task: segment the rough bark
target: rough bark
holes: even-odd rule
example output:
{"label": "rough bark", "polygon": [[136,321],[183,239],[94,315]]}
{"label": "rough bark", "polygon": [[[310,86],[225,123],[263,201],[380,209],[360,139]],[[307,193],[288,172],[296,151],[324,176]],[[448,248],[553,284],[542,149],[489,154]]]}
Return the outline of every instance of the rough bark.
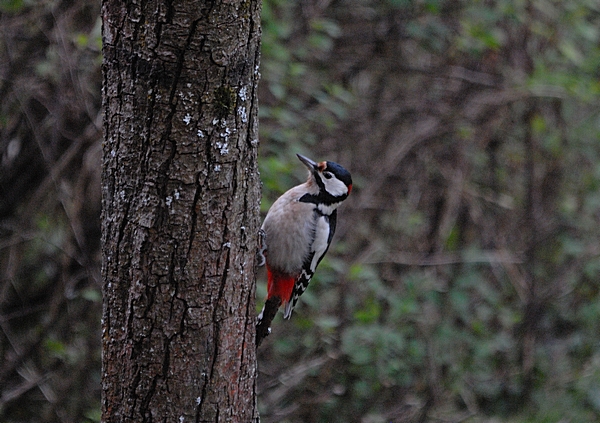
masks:
{"label": "rough bark", "polygon": [[103,96],[104,120],[102,221],[104,305],[103,310],[103,334],[102,417],[104,422],[176,422],[257,421],[254,276],[260,190],[256,161],[258,141],[256,87],[259,75],[260,4],[259,0],[220,2],[169,2],[161,0],[130,2],[104,0],[102,8],[103,28]]}

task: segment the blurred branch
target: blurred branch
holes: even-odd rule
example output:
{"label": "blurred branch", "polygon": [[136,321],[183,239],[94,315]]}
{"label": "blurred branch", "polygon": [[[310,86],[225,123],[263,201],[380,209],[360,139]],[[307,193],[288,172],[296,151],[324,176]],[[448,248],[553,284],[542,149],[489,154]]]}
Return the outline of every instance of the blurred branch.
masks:
{"label": "blurred branch", "polygon": [[498,76],[487,73],[471,70],[464,67],[458,66],[451,66],[450,68],[449,77],[463,80],[471,83],[476,84],[482,85],[490,87],[494,87],[498,85]]}
{"label": "blurred branch", "polygon": [[415,266],[437,266],[464,263],[485,263],[489,264],[500,263],[520,264],[524,262],[524,258],[505,250],[498,250],[496,251],[484,251],[476,252],[466,251],[462,253],[445,253],[441,252],[432,254],[421,254],[406,252],[391,253],[381,260],[368,260],[365,262],[369,264],[382,263],[390,263]]}
{"label": "blurred branch", "polygon": [[22,384],[8,391],[2,393],[2,395],[0,398],[0,409],[8,403],[17,399],[30,390],[34,388],[47,379],[47,376],[38,375],[34,378],[29,378],[25,380]]}
{"label": "blurred branch", "polygon": [[321,367],[332,359],[326,356],[320,356],[306,360],[295,365],[274,379],[269,382],[265,383],[265,385],[258,393],[267,404],[275,404],[279,403],[281,399],[287,396],[289,392],[299,386],[312,370],[313,371]]}
{"label": "blurred branch", "polygon": [[415,126],[399,134],[394,132],[393,138],[395,142],[386,143],[388,149],[383,156],[383,162],[377,165],[377,170],[370,182],[360,194],[360,203],[364,206],[369,206],[373,204],[375,196],[381,192],[387,178],[392,175],[409,152],[419,144],[431,138],[438,136],[448,131],[448,128],[442,128],[440,118],[430,117],[419,120]]}

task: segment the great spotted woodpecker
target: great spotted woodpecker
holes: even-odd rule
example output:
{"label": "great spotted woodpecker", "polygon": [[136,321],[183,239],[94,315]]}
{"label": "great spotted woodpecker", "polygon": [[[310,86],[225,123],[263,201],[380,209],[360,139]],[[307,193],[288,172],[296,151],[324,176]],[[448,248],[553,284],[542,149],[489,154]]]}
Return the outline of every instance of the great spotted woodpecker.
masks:
{"label": "great spotted woodpecker", "polygon": [[[298,154],[299,160],[308,168],[309,174],[306,182],[290,189],[277,199],[268,212],[262,226],[263,248],[267,268],[268,290],[267,300],[263,309],[258,318],[257,337],[257,344],[262,339],[258,332],[261,325],[269,325],[280,305],[284,305],[284,318],[289,319],[298,299],[306,289],[319,263],[327,252],[336,228],[337,208],[348,196],[352,189],[352,181],[350,173],[337,163],[326,161],[318,163]],[[267,313],[270,318],[263,318]]]}

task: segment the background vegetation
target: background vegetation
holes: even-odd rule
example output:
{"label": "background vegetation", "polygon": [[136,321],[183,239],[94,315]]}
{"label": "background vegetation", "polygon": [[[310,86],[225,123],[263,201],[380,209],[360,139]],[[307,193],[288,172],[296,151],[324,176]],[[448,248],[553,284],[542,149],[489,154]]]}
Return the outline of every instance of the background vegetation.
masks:
{"label": "background vegetation", "polygon": [[[595,1],[310,0],[299,2],[264,0],[263,11],[262,83],[260,87],[261,169],[264,211],[282,191],[305,177],[294,153],[337,161],[352,171],[356,189],[341,209],[334,245],[290,321],[275,320],[273,333],[259,349],[261,418],[266,422],[594,422],[600,420],[600,9]],[[100,348],[99,219],[100,129],[100,5],[77,0],[44,2],[0,0],[0,422],[82,422],[99,420]],[[259,302],[266,291],[259,285]]]}

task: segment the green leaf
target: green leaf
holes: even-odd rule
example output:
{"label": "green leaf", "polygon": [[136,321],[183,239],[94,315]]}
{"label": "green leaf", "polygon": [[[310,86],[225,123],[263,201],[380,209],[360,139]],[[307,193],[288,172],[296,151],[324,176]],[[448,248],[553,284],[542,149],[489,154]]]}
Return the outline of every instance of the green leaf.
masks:
{"label": "green leaf", "polygon": [[93,288],[87,288],[83,290],[82,289],[81,295],[83,298],[89,301],[98,303],[102,301],[102,294],[99,289]]}
{"label": "green leaf", "polygon": [[61,341],[54,339],[46,339],[44,343],[45,348],[52,356],[62,358],[66,355],[66,347]]}
{"label": "green leaf", "polygon": [[24,5],[25,5],[23,0],[0,0],[0,11],[7,13],[17,13],[21,11],[24,7]]}
{"label": "green leaf", "polygon": [[354,314],[354,318],[362,323],[372,323],[377,320],[380,315],[381,311],[381,304],[372,297],[366,300],[363,304],[363,309],[357,310]]}

